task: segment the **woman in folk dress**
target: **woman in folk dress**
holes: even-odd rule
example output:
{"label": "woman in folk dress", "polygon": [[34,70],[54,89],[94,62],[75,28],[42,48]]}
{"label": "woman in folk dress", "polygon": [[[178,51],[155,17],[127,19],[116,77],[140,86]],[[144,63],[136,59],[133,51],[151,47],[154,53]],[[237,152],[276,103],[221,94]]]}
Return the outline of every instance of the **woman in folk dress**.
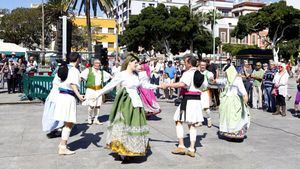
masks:
{"label": "woman in folk dress", "polygon": [[126,59],[122,66],[121,72],[116,75],[104,88],[99,91],[100,96],[112,90],[115,86],[120,85],[120,87],[117,93],[109,118],[108,131],[106,143],[108,148],[113,152],[114,152],[121,156],[122,160],[124,157],[141,156],[145,156],[148,145],[148,140],[147,136],[149,132],[146,121],[145,112],[142,101],[138,93],[138,87],[142,86],[148,89],[157,89],[158,86],[140,80],[136,72],[138,65],[139,59],[133,54],[129,54]]}
{"label": "woman in folk dress", "polygon": [[221,94],[219,111],[220,112],[219,135],[226,138],[235,139],[244,139],[246,135],[248,129],[250,125],[250,114],[248,109],[246,105],[248,101],[248,97],[247,92],[243,84],[242,78],[238,76],[238,74],[234,66],[230,66],[226,71],[226,79],[216,79],[216,83],[220,84],[224,84],[226,85],[223,93]]}
{"label": "woman in folk dress", "polygon": [[[153,89],[147,89],[141,86],[139,88],[140,96],[142,100],[146,114],[146,116],[149,116],[159,114],[161,111],[160,107],[156,99],[156,97]],[[141,70],[139,73],[139,77],[141,81],[145,81],[145,83],[150,83],[150,74],[151,76],[150,68],[147,63],[143,63],[141,66]]]}

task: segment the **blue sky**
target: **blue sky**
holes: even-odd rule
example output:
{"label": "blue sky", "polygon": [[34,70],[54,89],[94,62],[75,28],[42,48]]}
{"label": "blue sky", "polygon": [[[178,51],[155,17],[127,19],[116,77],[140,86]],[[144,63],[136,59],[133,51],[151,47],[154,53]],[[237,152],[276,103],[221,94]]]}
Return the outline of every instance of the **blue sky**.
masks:
{"label": "blue sky", "polygon": [[[0,8],[7,8],[11,10],[18,7],[30,7],[31,3],[40,3],[43,1],[41,0],[0,0]],[[45,2],[47,1],[45,0],[44,0]]]}
{"label": "blue sky", "polygon": [[[7,8],[11,10],[12,9],[19,7],[30,7],[31,3],[40,3],[43,1],[41,0],[0,0],[0,8]],[[271,2],[277,1],[279,0],[263,0],[267,2],[273,1]],[[44,0],[44,2],[47,2],[47,0]]]}
{"label": "blue sky", "polygon": [[[41,0],[0,0],[0,8],[7,8],[11,10],[18,7],[31,7],[29,6],[33,3],[40,3],[43,1]],[[270,2],[270,1],[272,2],[279,1],[277,0],[263,0],[266,2]],[[47,2],[47,0],[44,0],[44,2]]]}
{"label": "blue sky", "polygon": [[[42,3],[42,0],[0,0],[0,8],[6,8],[10,10],[12,10],[18,7],[22,7],[29,8],[31,7],[31,4],[38,4]],[[100,11],[99,6],[97,11],[99,17],[100,16],[102,15],[101,9]],[[44,3],[48,2],[48,0],[44,0]],[[79,5],[77,4],[77,8],[80,8],[78,7]]]}

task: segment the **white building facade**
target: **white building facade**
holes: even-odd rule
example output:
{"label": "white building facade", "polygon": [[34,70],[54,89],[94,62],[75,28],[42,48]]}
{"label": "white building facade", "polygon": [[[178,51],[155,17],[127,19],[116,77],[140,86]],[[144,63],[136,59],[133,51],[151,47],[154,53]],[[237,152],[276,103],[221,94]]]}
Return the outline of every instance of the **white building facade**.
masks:
{"label": "white building facade", "polygon": [[[194,13],[205,13],[212,12],[214,8],[220,17],[220,18],[216,20],[216,24],[214,30],[214,37],[219,37],[223,45],[227,43],[235,44],[256,45],[261,48],[265,48],[266,46],[264,39],[265,39],[268,31],[263,31],[246,36],[245,38],[241,40],[230,36],[231,33],[234,29],[238,22],[238,17],[252,12],[256,12],[267,4],[259,2],[255,0],[255,2],[251,2],[251,0],[238,1],[226,0],[199,0],[192,6]],[[212,32],[210,23],[204,26]],[[220,49],[219,47],[218,53],[222,53],[222,44]]]}
{"label": "white building facade", "polygon": [[125,27],[128,23],[129,25],[129,20],[131,15],[139,15],[143,9],[150,6],[157,7],[157,5],[161,3],[170,8],[170,7],[174,6],[179,8],[185,5],[188,6],[190,1],[191,4],[195,2],[195,0],[117,0],[115,4],[115,11],[118,15],[117,17],[120,30],[120,32],[123,32],[125,29]]}

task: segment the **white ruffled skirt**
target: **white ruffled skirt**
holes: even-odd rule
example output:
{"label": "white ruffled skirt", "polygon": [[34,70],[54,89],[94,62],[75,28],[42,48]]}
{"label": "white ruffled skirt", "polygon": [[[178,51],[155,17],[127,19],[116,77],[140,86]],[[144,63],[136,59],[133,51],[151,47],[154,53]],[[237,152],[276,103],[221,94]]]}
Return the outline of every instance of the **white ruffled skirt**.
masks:
{"label": "white ruffled skirt", "polygon": [[61,121],[68,122],[76,123],[77,110],[76,108],[77,102],[75,97],[73,96],[72,95],[59,93],[57,96],[56,105],[54,111],[54,119],[57,120]]}

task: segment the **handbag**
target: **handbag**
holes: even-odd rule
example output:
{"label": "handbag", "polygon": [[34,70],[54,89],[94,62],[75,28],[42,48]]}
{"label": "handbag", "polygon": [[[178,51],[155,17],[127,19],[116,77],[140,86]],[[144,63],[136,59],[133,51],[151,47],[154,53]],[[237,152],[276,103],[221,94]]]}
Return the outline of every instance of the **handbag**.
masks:
{"label": "handbag", "polygon": [[271,92],[271,93],[273,96],[277,96],[279,93],[278,87],[276,87],[274,86]]}

